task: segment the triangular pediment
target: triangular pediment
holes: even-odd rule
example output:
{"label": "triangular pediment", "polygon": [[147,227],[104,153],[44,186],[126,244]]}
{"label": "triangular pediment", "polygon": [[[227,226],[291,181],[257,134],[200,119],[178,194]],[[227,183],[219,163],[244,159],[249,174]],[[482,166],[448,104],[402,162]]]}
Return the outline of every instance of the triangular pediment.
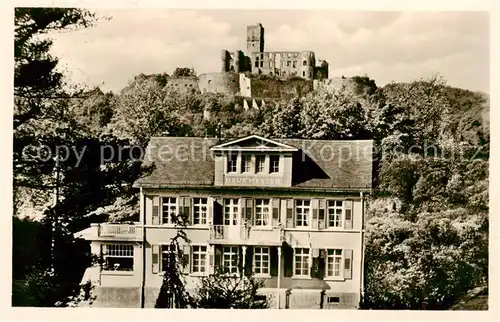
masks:
{"label": "triangular pediment", "polygon": [[233,140],[213,146],[210,150],[217,151],[229,151],[233,150],[240,151],[284,151],[282,152],[289,151],[291,152],[299,150],[292,146],[285,144],[269,139],[255,135]]}

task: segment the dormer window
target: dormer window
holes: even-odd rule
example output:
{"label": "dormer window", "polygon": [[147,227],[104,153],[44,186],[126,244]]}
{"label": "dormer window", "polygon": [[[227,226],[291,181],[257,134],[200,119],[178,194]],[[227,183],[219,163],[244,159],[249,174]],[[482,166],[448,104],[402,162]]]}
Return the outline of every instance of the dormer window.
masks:
{"label": "dormer window", "polygon": [[242,155],[241,164],[241,172],[244,173],[249,173],[250,171],[250,166],[251,156],[249,155]]}
{"label": "dormer window", "polygon": [[265,156],[263,155],[257,155],[256,158],[256,172],[259,173],[264,173],[265,171]]}
{"label": "dormer window", "polygon": [[280,158],[279,156],[275,155],[271,155],[270,158],[270,173],[275,173],[279,172]]}
{"label": "dormer window", "polygon": [[230,154],[228,155],[227,164],[227,172],[237,172],[237,157],[239,157],[235,154]]}

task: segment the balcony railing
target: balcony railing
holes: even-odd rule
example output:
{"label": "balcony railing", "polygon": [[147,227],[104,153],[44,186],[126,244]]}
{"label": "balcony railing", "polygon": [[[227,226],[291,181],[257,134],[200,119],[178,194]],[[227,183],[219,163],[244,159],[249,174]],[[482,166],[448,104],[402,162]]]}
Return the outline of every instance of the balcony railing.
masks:
{"label": "balcony railing", "polygon": [[240,240],[246,240],[248,236],[246,232],[246,227],[243,225],[210,225],[210,240],[226,240],[228,241],[233,240],[235,241]]}
{"label": "balcony railing", "polygon": [[109,237],[113,238],[126,239],[136,240],[142,238],[142,227],[137,223],[101,223],[97,224],[93,224],[92,226],[97,226],[97,237]]}
{"label": "balcony railing", "polygon": [[212,241],[241,242],[248,242],[249,244],[272,243],[280,243],[283,239],[282,232],[283,230],[281,226],[258,226],[236,225],[210,225],[210,238]]}

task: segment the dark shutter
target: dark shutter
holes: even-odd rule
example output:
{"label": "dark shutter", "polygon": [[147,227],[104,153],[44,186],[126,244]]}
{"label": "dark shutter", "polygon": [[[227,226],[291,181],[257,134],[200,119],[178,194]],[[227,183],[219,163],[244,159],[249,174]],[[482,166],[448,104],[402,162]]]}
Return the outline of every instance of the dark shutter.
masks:
{"label": "dark shutter", "polygon": [[192,209],[191,204],[192,206],[191,198],[189,197],[184,197],[183,200],[183,213],[187,221],[188,226],[193,224],[192,212]]}
{"label": "dark shutter", "polygon": [[252,274],[253,260],[253,254],[254,248],[252,245],[251,247],[247,247],[246,253],[245,264],[245,273],[246,275],[250,275]]}
{"label": "dark shutter", "polygon": [[245,211],[244,217],[247,222],[247,225],[252,226],[253,224],[253,215],[254,203],[254,199],[252,198],[246,198],[245,203],[245,207],[244,211]]}
{"label": "dark shutter", "polygon": [[273,198],[272,201],[272,226],[274,226],[275,227],[279,225],[280,219],[279,221],[280,213],[280,199],[278,198]]}
{"label": "dark shutter", "polygon": [[311,277],[316,278],[320,277],[319,276],[319,257],[316,257],[312,259],[312,263],[311,267],[310,272]]}
{"label": "dark shutter", "polygon": [[214,267],[215,271],[216,271],[222,268],[222,251],[221,247],[223,246],[216,245],[214,246],[215,250],[215,256]]}
{"label": "dark shutter", "polygon": [[222,198],[220,197],[216,197],[215,199],[214,197],[213,212],[213,224],[216,225],[222,225],[223,223],[223,217],[222,210],[223,212],[222,203]]}
{"label": "dark shutter", "polygon": [[213,274],[215,271],[215,261],[214,246],[208,246],[209,260],[209,274]]}
{"label": "dark shutter", "polygon": [[318,218],[319,204],[319,200],[317,199],[313,199],[311,205],[312,203],[312,223],[311,228],[314,229],[318,229]]}
{"label": "dark shutter", "polygon": [[286,227],[289,228],[293,228],[294,226],[294,201],[293,199],[289,199],[287,200],[286,219]]}
{"label": "dark shutter", "polygon": [[273,247],[270,247],[270,275],[273,276],[278,276],[278,254],[277,247]]}
{"label": "dark shutter", "polygon": [[347,279],[352,279],[352,249],[344,249],[344,278]]}
{"label": "dark shutter", "polygon": [[152,272],[154,273],[158,273],[159,271],[159,251],[160,253],[159,247],[160,249],[159,245],[152,245]]}
{"label": "dark shutter", "polygon": [[324,199],[320,199],[319,201],[318,220],[318,229],[325,229],[326,227],[325,212],[326,214],[326,200]]}
{"label": "dark shutter", "polygon": [[159,211],[160,199],[158,196],[154,196],[153,198],[152,213],[152,224],[154,225],[158,225],[159,223]]}
{"label": "dark shutter", "polygon": [[318,278],[323,279],[325,275],[326,263],[325,258],[319,257],[318,260]]}
{"label": "dark shutter", "polygon": [[191,262],[190,264],[191,249],[190,245],[183,245],[183,247],[182,272],[185,274],[189,274],[190,272],[190,268]]}
{"label": "dark shutter", "polygon": [[344,201],[345,205],[345,228],[348,229],[352,229],[353,227],[353,220],[352,216],[353,208],[353,201],[351,200],[348,200]]}
{"label": "dark shutter", "polygon": [[290,247],[286,246],[282,248],[283,252],[284,272],[284,276],[287,277],[292,277],[293,273],[293,249]]}

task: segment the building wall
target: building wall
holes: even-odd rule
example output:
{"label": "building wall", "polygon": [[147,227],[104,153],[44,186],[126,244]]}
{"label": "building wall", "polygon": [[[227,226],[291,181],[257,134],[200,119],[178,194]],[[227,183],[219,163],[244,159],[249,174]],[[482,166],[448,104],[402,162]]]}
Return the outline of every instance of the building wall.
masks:
{"label": "building wall", "polygon": [[199,88],[198,84],[199,82],[198,77],[191,77],[185,76],[187,77],[169,77],[168,79],[168,83],[166,84],[169,84],[173,86],[181,93],[194,92],[198,92]]}
{"label": "building wall", "polygon": [[313,90],[313,80],[297,79],[293,79],[285,81],[279,79],[267,78],[260,79],[258,78],[251,79],[251,96],[253,97],[273,99],[289,99],[295,97],[300,97],[305,95]]}
{"label": "building wall", "polygon": [[307,79],[314,79],[315,59],[314,51],[304,51],[300,52],[296,51],[285,51],[283,52],[274,52],[252,53],[251,57],[252,65],[252,74],[261,74],[283,78],[291,77],[295,76]]}
{"label": "building wall", "polygon": [[249,55],[253,52],[263,52],[264,50],[264,30],[263,26],[259,23],[255,25],[247,26],[247,55]]}
{"label": "building wall", "polygon": [[232,72],[226,72],[222,73],[215,73],[199,74],[199,88],[202,93],[210,92],[211,93],[224,93],[231,94],[235,95],[239,93],[239,74]]}
{"label": "building wall", "polygon": [[322,89],[322,88],[334,90],[339,90],[344,87],[345,88],[349,90],[354,90],[355,83],[349,78],[339,77],[338,78],[334,78],[319,80],[314,80],[314,90]]}

